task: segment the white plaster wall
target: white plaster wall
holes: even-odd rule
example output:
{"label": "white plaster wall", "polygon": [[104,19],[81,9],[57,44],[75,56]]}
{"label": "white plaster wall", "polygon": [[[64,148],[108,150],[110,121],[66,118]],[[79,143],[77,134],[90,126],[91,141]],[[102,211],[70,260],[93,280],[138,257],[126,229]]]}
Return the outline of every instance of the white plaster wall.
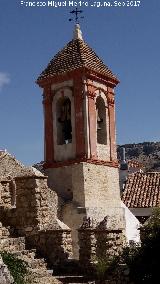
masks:
{"label": "white plaster wall", "polygon": [[51,90],[55,91],[56,89],[57,91],[63,88],[64,87],[69,86],[67,87],[72,87],[73,85],[73,80],[67,80],[69,81],[60,82],[62,83],[52,84],[51,89]]}
{"label": "white plaster wall", "polygon": [[126,233],[126,239],[128,244],[131,242],[129,241],[134,241],[136,243],[140,243],[140,231],[138,229],[140,226],[140,222],[138,220],[132,213],[125,205],[123,202],[121,202],[122,206],[124,209],[125,214],[126,230],[125,229]]}

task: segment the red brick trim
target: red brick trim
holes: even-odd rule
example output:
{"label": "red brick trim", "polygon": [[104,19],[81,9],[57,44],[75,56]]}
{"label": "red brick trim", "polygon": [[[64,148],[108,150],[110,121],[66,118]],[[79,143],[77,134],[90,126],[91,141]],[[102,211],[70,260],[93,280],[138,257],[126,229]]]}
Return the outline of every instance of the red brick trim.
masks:
{"label": "red brick trim", "polygon": [[110,90],[107,94],[107,99],[108,105],[114,105],[115,101],[114,96],[115,96],[113,90]]}
{"label": "red brick trim", "polygon": [[82,77],[77,75],[74,79],[74,92],[73,90],[74,98],[75,116],[75,131],[76,149],[76,157],[84,157],[85,155],[85,143],[84,124],[84,119],[83,100],[83,86]]}
{"label": "red brick trim", "polygon": [[95,87],[91,85],[88,85],[87,87],[88,105],[88,113],[89,131],[89,140],[90,154],[90,158],[97,158],[97,145],[96,128],[97,130],[96,121],[96,114],[95,99],[94,101],[95,95]]}
{"label": "red brick trim", "polygon": [[43,103],[44,107],[44,126],[45,138],[44,136],[45,142],[45,160],[49,162],[54,161],[54,151],[53,132],[53,119],[52,104],[53,94],[51,90],[51,86],[46,86],[44,89],[44,93],[43,97],[44,97]]}
{"label": "red brick trim", "polygon": [[114,104],[109,104],[108,108],[109,114],[109,129],[110,145],[110,157],[111,161],[115,159],[114,158],[116,155],[116,148],[115,144],[116,146],[115,135],[115,111]]}

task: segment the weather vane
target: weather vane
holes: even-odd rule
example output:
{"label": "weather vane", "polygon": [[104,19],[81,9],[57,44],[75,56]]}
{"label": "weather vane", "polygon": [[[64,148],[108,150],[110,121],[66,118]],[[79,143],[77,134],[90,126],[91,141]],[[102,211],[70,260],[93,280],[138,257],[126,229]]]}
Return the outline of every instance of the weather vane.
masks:
{"label": "weather vane", "polygon": [[[80,17],[80,19],[85,18],[83,16],[79,17],[79,14],[83,13],[83,11],[82,10],[78,10],[78,8],[76,8],[76,9],[71,11],[70,13],[73,14],[74,17],[75,15],[75,21],[77,25],[79,23],[78,19],[79,20]],[[73,21],[74,19],[72,18],[70,18],[69,21]]]}

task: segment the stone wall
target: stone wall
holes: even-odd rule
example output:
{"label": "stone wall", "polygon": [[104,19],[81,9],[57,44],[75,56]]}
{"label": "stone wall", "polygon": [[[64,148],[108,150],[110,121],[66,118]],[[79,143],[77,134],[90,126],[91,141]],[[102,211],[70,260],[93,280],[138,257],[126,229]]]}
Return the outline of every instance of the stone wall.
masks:
{"label": "stone wall", "polygon": [[128,267],[124,264],[117,262],[113,267],[113,264],[109,270],[109,263],[112,263],[113,257],[118,256],[121,252],[125,244],[125,239],[124,235],[123,230],[109,229],[107,223],[108,218],[106,217],[100,222],[96,223],[96,219],[93,222],[91,218],[86,218],[83,222],[82,226],[78,229],[79,245],[79,254],[80,266],[82,270],[89,278],[93,280],[92,283],[99,284],[101,283],[106,284],[131,284],[129,280],[129,272]]}
{"label": "stone wall", "polygon": [[[54,183],[55,185],[55,189],[60,197],[64,198],[64,202],[65,201],[61,207],[61,211],[60,215],[62,221],[70,227],[72,231],[72,236],[74,248],[74,257],[78,259],[78,239],[77,230],[82,222],[84,216],[94,218],[99,222],[107,215],[111,216],[109,222],[112,229],[113,227],[113,222],[116,229],[125,228],[124,210],[121,206],[119,184],[119,176],[117,168],[101,165],[97,165],[85,162],[75,164],[61,167],[57,168],[51,168],[46,170],[46,174],[49,174],[48,182],[52,189],[54,189]],[[111,221],[114,219],[114,222]]]}
{"label": "stone wall", "polygon": [[100,259],[110,259],[114,256],[118,255],[121,251],[125,244],[125,239],[124,234],[122,230],[108,229],[107,226],[107,217],[105,217],[103,221],[95,225],[92,223],[90,218],[86,219],[81,226],[78,231],[79,243],[79,258],[81,265],[85,267],[86,265],[90,266],[95,263]]}
{"label": "stone wall", "polygon": [[[106,215],[114,217],[114,227],[119,228],[124,228],[125,226],[124,211],[121,205],[119,185],[119,178],[118,169],[116,168],[101,165],[97,165],[85,162],[69,166],[71,173],[72,190],[73,194],[73,199],[71,202],[73,208],[77,207],[78,213],[80,216],[81,212],[86,214],[86,216],[95,218],[98,221],[102,220]],[[67,217],[67,205],[66,203],[65,214],[65,223],[68,224],[66,221]],[[68,215],[70,215],[71,206],[68,206]],[[113,228],[113,224],[111,222],[110,227]],[[63,182],[65,183],[65,179]]]}
{"label": "stone wall", "polygon": [[44,227],[51,223],[55,220],[57,212],[57,197],[56,193],[50,190],[47,186],[47,177],[31,177],[19,177],[15,178],[16,190],[16,208],[8,211],[7,215],[8,221],[16,230],[18,230],[20,234],[33,234]]}
{"label": "stone wall", "polygon": [[28,236],[27,239],[28,244],[32,247],[36,247],[37,251],[41,254],[45,256],[50,264],[53,265],[61,264],[65,262],[68,259],[72,257],[72,242],[70,230],[64,229],[63,230],[59,228],[60,229],[54,230],[56,229],[50,230],[44,230],[37,232],[39,233],[31,236]]}
{"label": "stone wall", "polygon": [[48,175],[48,184],[52,189],[56,191],[59,196],[65,199],[72,199],[73,196],[73,202],[78,203],[79,207],[96,208],[101,208],[106,211],[112,208],[116,208],[121,207],[120,200],[119,177],[118,168],[110,167],[102,165],[97,165],[90,163],[84,162],[80,163],[56,168],[51,168],[46,170],[46,174]]}
{"label": "stone wall", "polygon": [[19,236],[25,236],[30,245],[33,245],[53,263],[55,260],[59,262],[66,258],[71,256],[72,252],[72,243],[71,239],[70,228],[63,223],[57,219],[57,202],[58,204],[57,195],[55,192],[48,188],[47,183],[47,178],[43,176],[28,176],[24,177],[15,177],[16,195],[16,207],[14,208],[5,207],[1,204],[1,211],[0,216],[1,220],[5,226],[11,226],[14,230],[14,235],[15,233]]}
{"label": "stone wall", "polygon": [[0,203],[1,207],[2,205],[6,208],[11,208],[14,203],[15,191],[14,182],[10,180],[4,180],[0,182]]}
{"label": "stone wall", "polygon": [[[103,208],[112,207],[120,207],[120,201],[119,180],[119,175],[118,170],[117,168],[109,167],[101,165],[96,165],[88,163],[83,163],[84,186],[85,194],[85,206],[88,207],[105,207]],[[77,193],[75,188],[75,194]],[[73,194],[74,196],[74,191]]]}
{"label": "stone wall", "polygon": [[48,177],[48,186],[52,189],[56,191],[59,196],[66,200],[71,198],[72,190],[72,167],[73,166],[69,167],[65,166],[67,167],[62,167],[51,169],[53,168],[47,169],[46,168],[45,173]]}
{"label": "stone wall", "polygon": [[9,177],[11,179],[17,176],[34,176],[35,174],[38,176],[43,176],[39,171],[32,167],[27,167],[25,166],[17,160],[11,155],[7,152],[2,152],[0,156],[0,177],[1,179],[5,179]]}

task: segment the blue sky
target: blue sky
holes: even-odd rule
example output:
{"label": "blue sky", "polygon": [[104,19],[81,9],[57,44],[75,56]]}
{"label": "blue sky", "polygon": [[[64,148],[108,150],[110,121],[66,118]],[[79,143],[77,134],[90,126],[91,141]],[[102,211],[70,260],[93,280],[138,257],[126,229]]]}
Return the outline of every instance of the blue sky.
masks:
{"label": "blue sky", "polygon": [[[49,61],[65,44],[71,40],[73,31],[73,22],[68,22],[69,12],[75,7],[26,7],[18,0],[0,0],[0,114],[0,122],[1,126],[0,143],[0,148],[5,148],[25,164],[31,164],[43,160],[43,128],[42,91],[35,83],[35,81],[41,71],[45,68]],[[92,47],[103,61],[117,75],[121,82],[116,90],[116,109],[117,131],[117,140],[118,144],[148,141],[160,141],[160,93],[159,89],[160,75],[160,38],[159,34],[160,20],[160,0],[141,0],[141,7],[103,7],[99,8],[87,7],[80,7],[83,9],[85,18],[81,21],[81,27],[85,41]],[[94,2],[90,0],[89,4]],[[46,0],[42,2],[49,2]]]}

